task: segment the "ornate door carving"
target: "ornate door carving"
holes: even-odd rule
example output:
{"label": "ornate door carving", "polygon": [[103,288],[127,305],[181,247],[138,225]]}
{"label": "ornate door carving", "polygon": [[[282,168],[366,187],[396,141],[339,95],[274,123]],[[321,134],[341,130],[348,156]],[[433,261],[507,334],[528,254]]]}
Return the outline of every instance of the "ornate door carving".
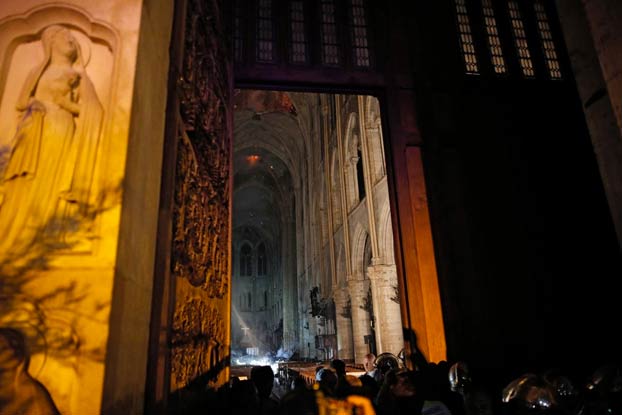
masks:
{"label": "ornate door carving", "polygon": [[232,120],[230,101],[232,94],[232,72],[224,32],[224,18],[221,0],[188,0],[177,2],[171,51],[171,66],[167,115],[167,132],[161,198],[157,266],[153,302],[150,355],[147,391],[147,409],[173,412],[192,402],[194,386],[213,387],[223,384],[228,378],[229,357],[231,210],[231,166]]}

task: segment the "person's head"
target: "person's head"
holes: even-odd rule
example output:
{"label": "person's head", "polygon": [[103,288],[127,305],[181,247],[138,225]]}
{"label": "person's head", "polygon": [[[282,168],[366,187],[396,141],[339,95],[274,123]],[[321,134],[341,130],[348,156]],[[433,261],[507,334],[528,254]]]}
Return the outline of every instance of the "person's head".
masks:
{"label": "person's head", "polygon": [[493,400],[488,392],[481,388],[474,388],[467,393],[465,401],[465,410],[468,415],[476,414],[481,415],[494,415],[494,409]]}
{"label": "person's head", "polygon": [[291,389],[294,390],[303,390],[307,388],[306,382],[304,378],[300,375],[298,375],[292,380],[291,385]]}
{"label": "person's head", "polygon": [[338,378],[335,372],[332,369],[326,368],[318,372],[320,378],[319,383],[321,389],[326,393],[330,395],[334,394],[337,384]]}
{"label": "person's head", "polygon": [[330,367],[336,372],[337,376],[345,376],[346,374],[346,365],[344,361],[339,359],[335,359],[331,361]]}
{"label": "person's head", "polygon": [[375,379],[368,375],[363,375],[359,377],[361,384],[362,394],[368,397],[373,400],[376,396],[379,390],[379,386]]}
{"label": "person's head", "polygon": [[526,373],[509,383],[502,391],[502,403],[504,412],[511,415],[544,414],[552,414],[557,413],[558,403],[552,386],[540,375],[532,373]]}
{"label": "person's head", "polygon": [[25,338],[21,331],[13,328],[5,327],[0,327],[0,373],[5,372],[15,372],[21,367],[27,369],[29,360],[28,353],[26,346]]}
{"label": "person's head", "polygon": [[390,369],[385,376],[385,382],[392,394],[397,398],[407,398],[412,397],[416,394],[415,382],[410,373],[404,369]]}
{"label": "person's head", "polygon": [[400,360],[394,355],[390,353],[382,353],[375,359],[375,365],[383,376],[390,370],[395,369],[400,369]]}
{"label": "person's head", "polygon": [[471,378],[470,371],[466,363],[462,361],[458,361],[453,364],[450,368],[448,372],[449,384],[452,391],[457,393],[464,394],[468,390],[472,383]]}
{"label": "person's head", "polygon": [[269,396],[272,391],[274,383],[274,372],[270,366],[266,365],[267,366],[254,366],[251,370],[250,376],[250,380],[253,381],[257,388],[260,397],[265,398]]}
{"label": "person's head", "polygon": [[241,380],[233,384],[231,388],[231,404],[234,408],[250,410],[256,408],[259,403],[259,398],[257,388],[254,382],[250,380]]}
{"label": "person's head", "polygon": [[366,354],[363,361],[363,365],[366,372],[371,372],[375,367],[375,361],[376,357],[373,353],[370,353]]}

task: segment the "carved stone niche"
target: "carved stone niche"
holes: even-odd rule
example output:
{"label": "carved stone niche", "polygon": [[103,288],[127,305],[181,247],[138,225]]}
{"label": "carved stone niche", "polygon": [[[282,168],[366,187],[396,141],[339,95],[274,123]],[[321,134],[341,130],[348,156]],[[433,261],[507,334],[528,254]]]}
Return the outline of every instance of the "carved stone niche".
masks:
{"label": "carved stone niche", "polygon": [[118,106],[118,89],[119,35],[109,25],[95,20],[80,8],[56,3],[31,9],[24,13],[0,18],[0,326],[8,326],[22,331],[30,358],[29,373],[46,387],[61,413],[70,414],[99,413],[101,402],[118,227],[119,183],[124,169],[108,160],[115,155],[109,148],[111,142],[126,143],[127,137],[113,132],[113,128],[112,109]]}
{"label": "carved stone niche", "polygon": [[107,157],[105,150],[111,128],[110,108],[114,108],[118,36],[107,24],[92,20],[88,14],[73,6],[55,4],[32,9],[24,14],[9,16],[0,21],[0,232],[4,237],[0,244],[0,260],[3,265],[21,258],[22,263],[47,261],[61,254],[94,254],[102,239],[100,215],[119,203],[120,183],[112,183],[105,171]]}

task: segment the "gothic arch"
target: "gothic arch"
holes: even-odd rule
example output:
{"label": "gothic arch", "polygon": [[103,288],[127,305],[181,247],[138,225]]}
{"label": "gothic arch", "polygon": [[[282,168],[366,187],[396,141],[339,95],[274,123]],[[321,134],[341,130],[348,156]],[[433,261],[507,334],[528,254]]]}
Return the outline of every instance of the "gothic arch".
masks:
{"label": "gothic arch", "polygon": [[237,250],[237,259],[236,263],[238,275],[243,276],[252,276],[254,267],[253,268],[254,248],[253,244],[249,241],[242,241],[239,246]]}
{"label": "gothic arch", "polygon": [[372,183],[375,184],[383,178],[386,174],[386,170],[382,132],[380,113],[380,109],[378,99],[372,96],[367,96],[365,103],[365,123],[364,127],[366,132],[365,136],[368,144],[370,168]]}
{"label": "gothic arch", "polygon": [[360,199],[359,198],[357,172],[358,149],[360,144],[360,137],[356,130],[358,121],[358,117],[356,113],[352,113],[348,116],[348,120],[346,126],[346,131],[343,150],[344,154],[345,189],[346,195],[347,211],[350,212],[358,203]]}
{"label": "gothic arch", "polygon": [[381,225],[378,227],[379,243],[379,256],[383,258],[383,262],[388,265],[394,265],[395,263],[394,243],[393,236],[393,231],[391,218],[389,201],[387,199],[379,210],[380,211],[378,224]]}
{"label": "gothic arch", "polygon": [[352,272],[356,277],[362,279],[365,274],[365,270],[366,266],[365,261],[365,252],[366,242],[369,237],[368,231],[358,222],[352,235],[352,251],[350,261],[351,259]]}
{"label": "gothic arch", "polygon": [[340,184],[341,182],[339,175],[340,174],[339,163],[337,148],[335,146],[331,155],[331,196],[332,200],[333,224],[335,230],[342,225],[342,212],[341,193],[342,189]]}

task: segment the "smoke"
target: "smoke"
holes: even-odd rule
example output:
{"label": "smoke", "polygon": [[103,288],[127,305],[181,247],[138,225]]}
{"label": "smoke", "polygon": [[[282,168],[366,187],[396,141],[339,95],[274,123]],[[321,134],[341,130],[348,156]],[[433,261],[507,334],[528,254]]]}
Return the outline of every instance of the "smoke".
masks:
{"label": "smoke", "polygon": [[294,353],[293,351],[287,350],[286,350],[282,347],[280,347],[277,351],[276,355],[275,356],[277,360],[289,360]]}

